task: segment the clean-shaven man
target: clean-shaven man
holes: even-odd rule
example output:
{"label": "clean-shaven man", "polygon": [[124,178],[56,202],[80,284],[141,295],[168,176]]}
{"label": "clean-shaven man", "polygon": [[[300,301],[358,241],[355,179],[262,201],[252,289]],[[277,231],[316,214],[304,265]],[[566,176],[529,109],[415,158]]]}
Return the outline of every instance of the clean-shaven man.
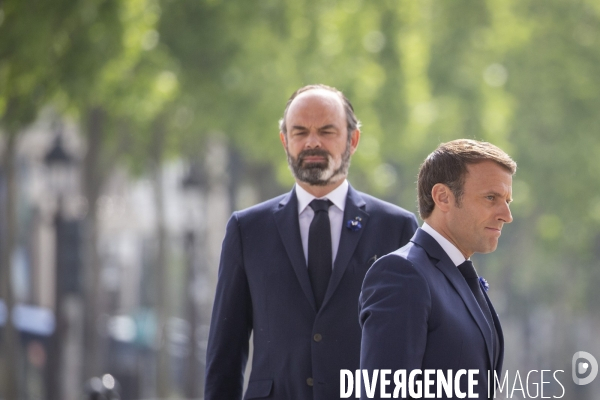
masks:
{"label": "clean-shaven man", "polygon": [[[374,370],[390,369],[392,382],[382,394],[380,384],[372,397],[363,391],[362,398],[381,398],[395,389],[393,374],[400,370],[406,370],[405,382],[408,386],[410,373],[414,371],[413,382],[420,381],[421,397],[427,397],[425,391],[437,398],[488,397],[488,370],[493,384],[494,371],[500,376],[503,357],[503,339],[500,321],[486,293],[488,286],[477,274],[469,258],[475,253],[488,253],[495,250],[504,225],[513,221],[509,206],[512,199],[512,179],[517,164],[503,151],[490,143],[461,139],[442,144],[424,160],[418,175],[418,194],[419,212],[424,224],[405,247],[379,259],[365,276],[359,303],[360,321],[362,327],[361,368],[369,371],[371,378]],[[437,378],[441,372],[452,386],[448,391]],[[411,387],[416,398],[419,383]],[[434,370],[426,378],[425,372]]]}

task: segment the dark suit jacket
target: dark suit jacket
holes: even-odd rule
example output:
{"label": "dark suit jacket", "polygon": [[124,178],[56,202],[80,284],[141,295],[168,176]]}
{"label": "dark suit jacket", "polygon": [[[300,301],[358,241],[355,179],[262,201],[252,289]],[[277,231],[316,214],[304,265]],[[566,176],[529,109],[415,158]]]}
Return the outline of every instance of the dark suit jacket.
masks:
{"label": "dark suit jacket", "polygon": [[[499,338],[498,361],[494,366],[492,359],[493,333],[468,285],[458,269],[435,239],[419,228],[410,243],[395,252],[381,258],[374,264],[365,277],[359,301],[360,324],[362,328],[361,369],[388,369],[394,370],[407,369],[407,374],[414,369],[430,369],[453,370],[453,375],[460,369],[476,369],[480,371],[476,378],[479,383],[476,389],[480,399],[487,398],[487,382],[488,370],[496,370],[499,378],[503,356],[503,337],[497,314],[484,291]],[[466,379],[463,375],[461,391],[466,391]]]}
{"label": "dark suit jacket", "polygon": [[[356,309],[358,298],[365,273],[375,259],[407,243],[417,227],[414,215],[398,207],[354,190],[349,186],[339,247],[329,284],[322,307],[317,313],[302,247],[295,190],[248,209],[233,214],[228,223],[222,251],[207,352],[205,400],[229,400],[242,398],[243,373],[248,354],[249,338],[253,331],[254,354],[248,388],[244,398],[295,399],[331,400],[339,397],[339,369],[358,369],[361,335]],[[361,218],[362,229],[350,230],[344,225],[357,217]]]}

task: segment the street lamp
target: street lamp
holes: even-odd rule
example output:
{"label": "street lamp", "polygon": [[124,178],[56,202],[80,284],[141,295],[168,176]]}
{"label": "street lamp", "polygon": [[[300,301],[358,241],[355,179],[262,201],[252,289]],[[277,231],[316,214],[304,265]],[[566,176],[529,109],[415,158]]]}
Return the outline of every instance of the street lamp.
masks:
{"label": "street lamp", "polygon": [[184,243],[187,264],[186,294],[185,301],[187,318],[190,325],[188,354],[185,384],[186,397],[193,398],[199,397],[199,387],[201,387],[198,377],[203,377],[204,373],[199,370],[198,355],[198,349],[199,301],[200,293],[198,293],[199,273],[199,258],[197,252],[199,245],[203,240],[204,233],[203,208],[203,190],[206,186],[207,180],[204,173],[199,164],[193,162],[181,183],[185,206],[184,211],[185,220]]}
{"label": "street lamp", "polygon": [[56,242],[55,265],[55,291],[54,295],[56,328],[52,337],[49,352],[49,359],[47,365],[52,366],[47,371],[47,391],[49,399],[62,399],[61,375],[65,367],[63,359],[63,344],[68,323],[64,305],[64,296],[69,291],[76,291],[78,286],[77,278],[78,262],[78,247],[79,235],[77,221],[69,221],[65,216],[64,210],[65,198],[73,194],[76,176],[76,161],[63,147],[62,125],[56,131],[56,135],[52,146],[45,156],[44,161],[47,168],[48,185],[56,202],[54,217],[55,238]]}
{"label": "street lamp", "polygon": [[[47,167],[49,179],[48,182],[51,190],[60,203],[65,195],[69,194],[73,189],[75,177],[75,159],[64,150],[62,134],[60,131],[56,134],[53,145],[44,158],[44,162]],[[58,211],[61,212],[60,207],[58,203]]]}

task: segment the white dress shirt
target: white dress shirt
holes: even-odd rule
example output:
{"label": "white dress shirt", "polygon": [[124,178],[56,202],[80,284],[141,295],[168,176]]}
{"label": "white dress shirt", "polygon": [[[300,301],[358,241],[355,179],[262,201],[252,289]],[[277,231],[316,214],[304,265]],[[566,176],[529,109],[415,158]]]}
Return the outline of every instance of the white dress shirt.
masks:
{"label": "white dress shirt", "polygon": [[[317,199],[329,199],[333,204],[329,209],[329,214],[332,245],[332,267],[335,260],[339,245],[343,222],[343,216],[349,185],[347,179],[344,182],[330,193]],[[308,203],[317,198],[309,193],[300,186],[296,184],[295,189],[298,202],[299,224],[303,250],[306,263],[308,259],[308,238],[310,225],[314,216],[314,212]]]}
{"label": "white dress shirt", "polygon": [[466,259],[459,249],[447,239],[439,233],[433,228],[425,222],[424,222],[421,228],[423,230],[433,237],[443,249],[450,258],[455,265],[458,266],[462,264]]}

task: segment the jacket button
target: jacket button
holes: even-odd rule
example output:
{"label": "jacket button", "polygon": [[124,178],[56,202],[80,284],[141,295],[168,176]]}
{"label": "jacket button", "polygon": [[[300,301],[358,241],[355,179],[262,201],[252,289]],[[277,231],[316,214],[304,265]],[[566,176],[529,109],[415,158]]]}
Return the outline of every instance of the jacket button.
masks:
{"label": "jacket button", "polygon": [[315,334],[313,338],[315,342],[320,342],[322,339],[322,335],[317,333],[318,334]]}
{"label": "jacket button", "polygon": [[308,377],[306,381],[307,385],[312,387],[313,385],[313,378]]}

